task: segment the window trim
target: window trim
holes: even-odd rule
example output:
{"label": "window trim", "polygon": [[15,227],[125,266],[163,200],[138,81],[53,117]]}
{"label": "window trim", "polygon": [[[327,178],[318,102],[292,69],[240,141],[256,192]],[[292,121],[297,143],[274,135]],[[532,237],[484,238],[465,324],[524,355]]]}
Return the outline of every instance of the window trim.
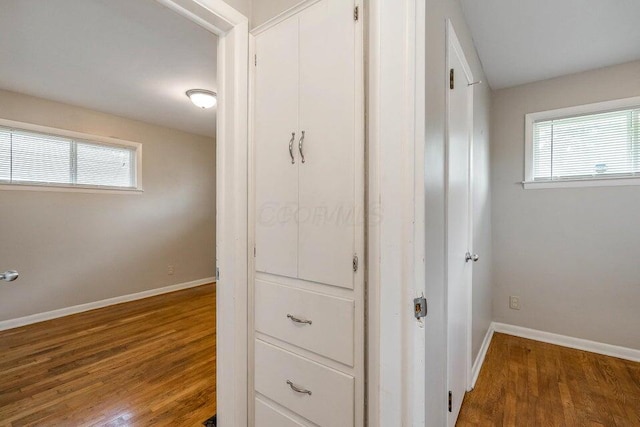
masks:
{"label": "window trim", "polygon": [[0,182],[0,190],[54,191],[63,192],[76,192],[110,194],[140,194],[144,191],[142,185],[142,144],[137,142],[130,141],[112,137],[106,137],[63,129],[4,119],[0,118],[0,126],[12,129],[38,133],[77,140],[77,142],[96,143],[109,146],[135,148],[135,187],[130,188],[120,187],[74,184],[60,183],[37,183],[33,182],[15,183]]}
{"label": "window trim", "polygon": [[533,174],[533,126],[536,121],[559,119],[631,108],[640,106],[640,96],[633,97],[587,104],[532,113],[526,113],[525,118],[525,144],[524,177],[522,184],[524,189],[572,188],[581,187],[618,186],[640,185],[640,177],[619,177],[611,176],[553,180],[541,181],[534,181]]}

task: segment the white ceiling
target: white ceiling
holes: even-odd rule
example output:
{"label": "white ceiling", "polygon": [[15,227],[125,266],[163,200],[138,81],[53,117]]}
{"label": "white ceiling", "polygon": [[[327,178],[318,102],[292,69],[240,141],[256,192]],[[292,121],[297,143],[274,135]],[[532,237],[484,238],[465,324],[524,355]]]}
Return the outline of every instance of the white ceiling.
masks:
{"label": "white ceiling", "polygon": [[640,59],[640,0],[460,0],[489,84],[495,89],[507,87]]}
{"label": "white ceiling", "polygon": [[216,36],[152,0],[0,0],[0,88],[53,100],[207,136],[215,136],[215,109],[201,110],[194,106],[185,95],[185,91],[192,88],[216,89]]}

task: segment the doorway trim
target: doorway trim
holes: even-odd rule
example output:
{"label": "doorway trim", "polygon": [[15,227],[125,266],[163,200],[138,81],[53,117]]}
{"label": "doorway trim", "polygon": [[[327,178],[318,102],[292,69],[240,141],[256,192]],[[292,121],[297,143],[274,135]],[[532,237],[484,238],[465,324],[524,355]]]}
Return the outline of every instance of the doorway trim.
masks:
{"label": "doorway trim", "polygon": [[248,211],[247,185],[248,147],[248,18],[221,0],[155,0],[218,36],[217,66],[218,84],[217,130],[216,135],[216,263],[217,267],[216,362],[217,419],[220,426],[247,426],[247,277],[248,243],[247,239]]}
{"label": "doorway trim", "polygon": [[428,415],[425,411],[426,384],[425,379],[425,324],[430,318],[418,319],[414,317],[413,299],[426,294],[425,277],[425,169],[426,49],[426,6],[423,0],[369,0],[366,15],[367,62],[366,66],[367,106],[367,264],[367,394],[368,426],[425,426]]}
{"label": "doorway trim", "polygon": [[[468,183],[469,187],[468,214],[469,221],[468,228],[468,248],[471,252],[473,245],[473,149],[474,103],[473,90],[468,90],[467,99],[468,121],[467,126],[469,130],[469,148],[468,159],[469,176]],[[461,61],[466,78],[471,85],[475,80],[470,66],[451,20],[447,18],[446,27],[446,74],[447,80],[445,84],[449,86],[449,72],[451,65],[452,47],[457,54]],[[467,391],[472,390],[472,342],[473,290],[471,285],[473,281],[473,268],[472,268],[469,286],[466,292],[467,316],[466,328],[465,381]],[[446,90],[446,98],[445,133],[446,148],[445,161],[445,176],[448,176],[449,171],[448,167],[449,163],[450,123],[449,124],[450,91]],[[445,266],[448,266],[448,259],[447,250],[449,238],[448,227],[448,214],[445,214]],[[448,180],[445,180],[445,208],[448,213],[449,197]],[[447,267],[445,268],[446,280],[447,302],[449,286],[448,277],[449,273]],[[446,350],[447,372],[449,364],[449,345],[447,340]],[[446,326],[448,331],[449,324],[447,315]],[[449,384],[449,379],[447,375],[447,388]]]}

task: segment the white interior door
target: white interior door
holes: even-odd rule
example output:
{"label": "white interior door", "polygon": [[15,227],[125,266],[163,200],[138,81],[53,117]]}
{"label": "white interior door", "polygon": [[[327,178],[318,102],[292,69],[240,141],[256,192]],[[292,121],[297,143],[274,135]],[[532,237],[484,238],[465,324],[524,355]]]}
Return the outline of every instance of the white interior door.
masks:
{"label": "white interior door", "polygon": [[469,365],[468,330],[470,311],[469,301],[472,273],[472,263],[465,257],[470,250],[470,187],[471,110],[470,106],[471,98],[470,77],[464,56],[455,37],[455,33],[451,32],[449,36],[448,56],[449,60],[449,70],[453,70],[454,80],[454,88],[448,87],[448,136],[447,177],[447,290],[448,344],[447,348],[448,362],[448,381],[451,403],[448,419],[449,426],[454,426],[466,391]]}
{"label": "white interior door", "polygon": [[256,227],[255,236],[256,246],[255,267],[258,271],[297,278],[297,261],[298,227],[296,218],[298,207],[298,167],[300,161],[296,144],[299,136],[298,125],[298,20],[294,18],[282,22],[256,39],[256,51],[259,62],[255,74],[255,160]]}
{"label": "white interior door", "polygon": [[304,140],[300,146],[301,154],[299,192],[300,211],[299,226],[299,279],[307,280],[352,289],[354,285],[353,260],[356,231],[364,212],[356,212],[356,155],[364,156],[363,152],[357,153],[356,134],[356,86],[357,82],[355,57],[356,39],[356,26],[353,19],[353,2],[341,0],[323,0],[301,13],[299,22],[300,44],[300,131],[304,133]]}

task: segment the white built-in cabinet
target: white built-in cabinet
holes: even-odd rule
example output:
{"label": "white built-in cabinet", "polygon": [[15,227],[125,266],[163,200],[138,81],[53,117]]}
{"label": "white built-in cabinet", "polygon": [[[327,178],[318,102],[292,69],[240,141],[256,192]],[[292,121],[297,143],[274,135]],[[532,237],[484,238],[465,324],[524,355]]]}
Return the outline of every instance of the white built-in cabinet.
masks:
{"label": "white built-in cabinet", "polygon": [[317,0],[307,2],[255,31],[252,92],[253,205],[254,225],[252,231],[255,247],[252,265],[250,390],[250,417],[255,426],[359,426],[364,424],[364,123],[362,26],[360,6],[350,0]]}

